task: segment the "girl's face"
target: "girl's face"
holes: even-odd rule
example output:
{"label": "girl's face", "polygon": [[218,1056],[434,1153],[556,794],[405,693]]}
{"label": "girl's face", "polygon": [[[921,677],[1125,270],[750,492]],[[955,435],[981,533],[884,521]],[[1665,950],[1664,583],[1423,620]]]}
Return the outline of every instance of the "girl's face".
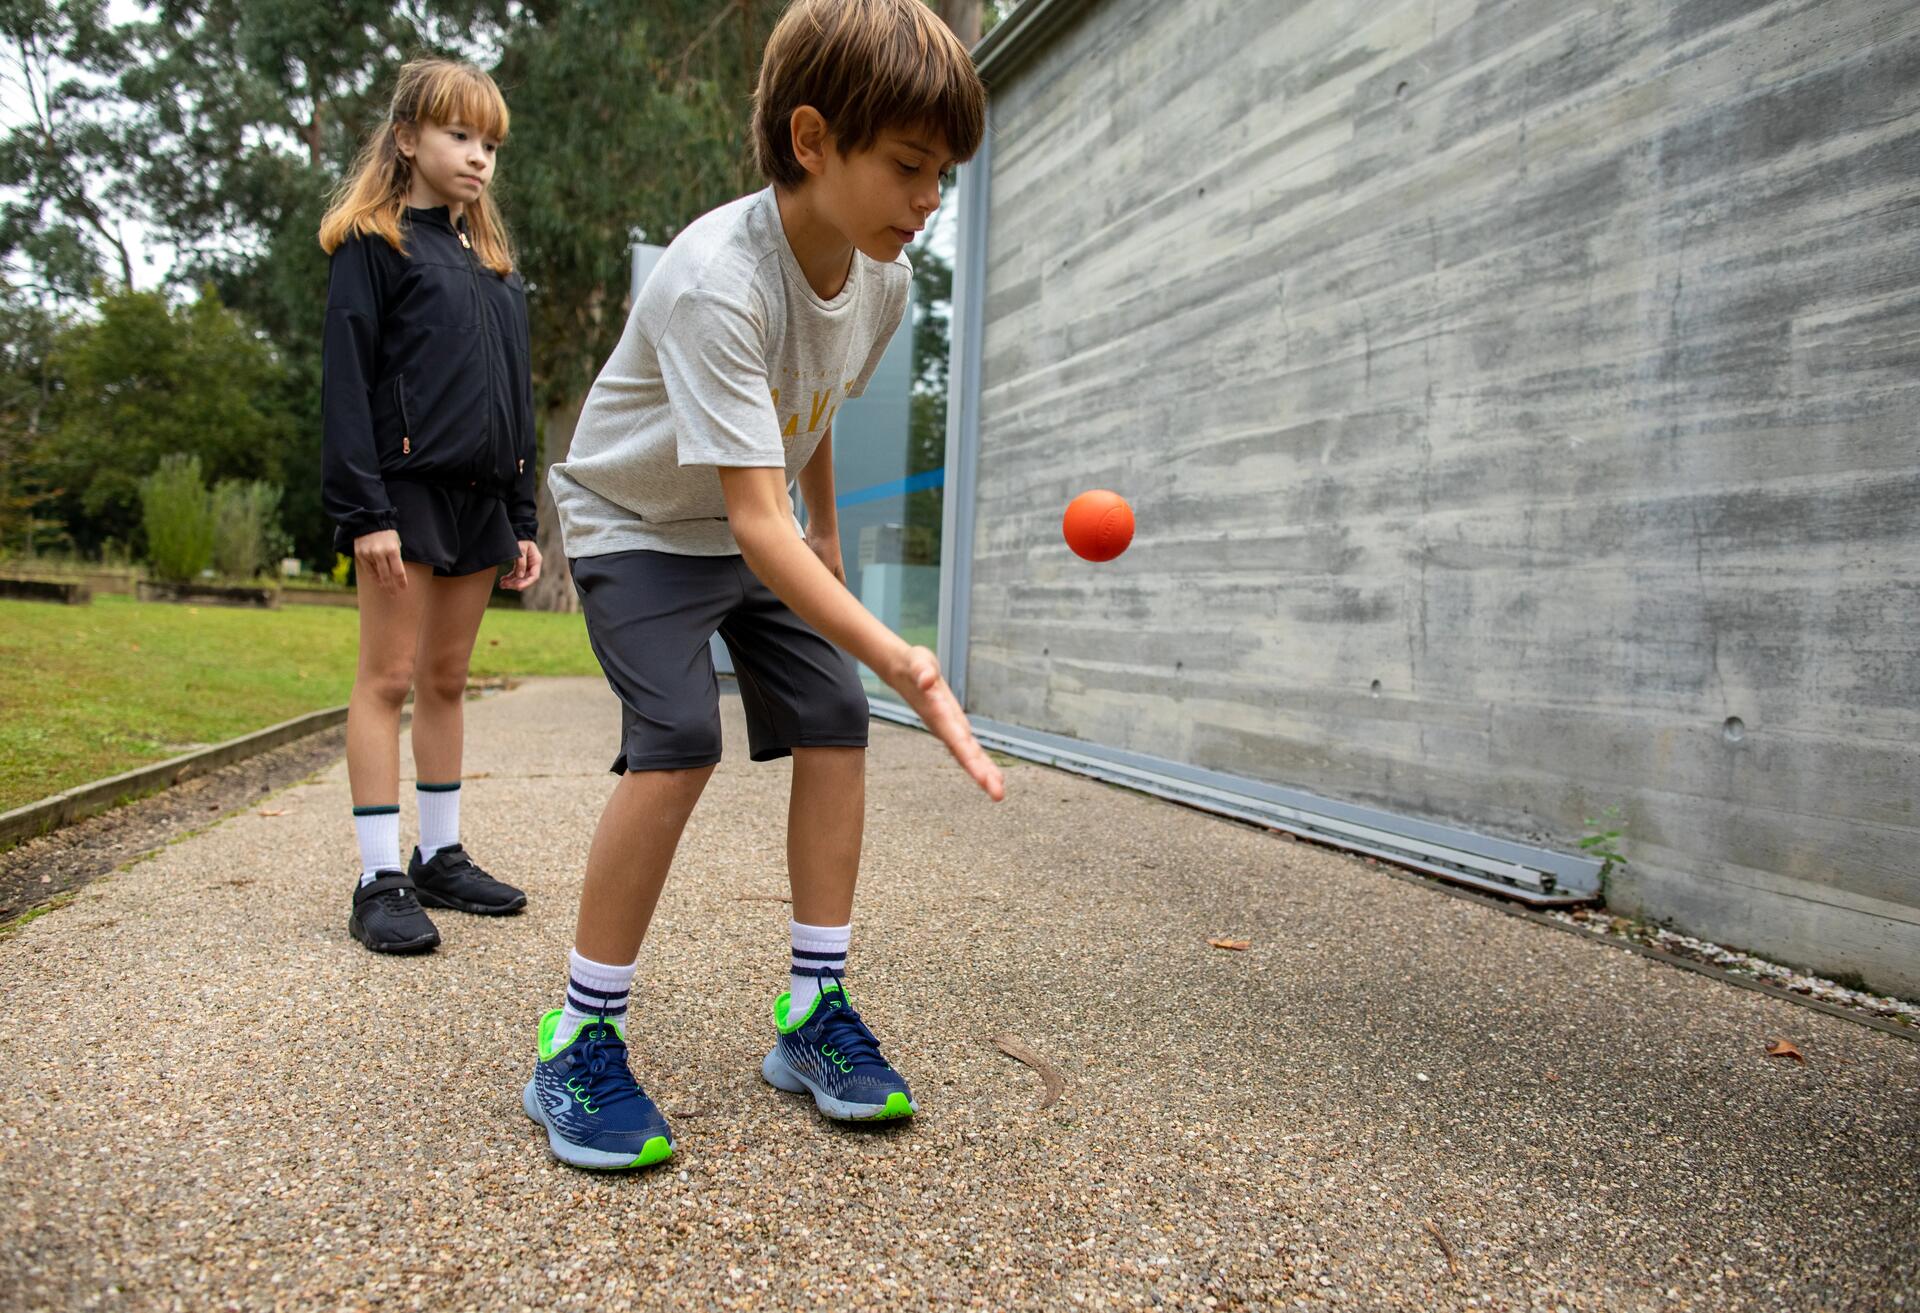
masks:
{"label": "girl's face", "polygon": [[412,163],[412,186],[408,202],[421,209],[445,205],[455,217],[461,214],[467,204],[477,201],[490,181],[500,143],[459,122],[443,125],[425,122],[417,124],[401,124],[395,128],[397,147]]}

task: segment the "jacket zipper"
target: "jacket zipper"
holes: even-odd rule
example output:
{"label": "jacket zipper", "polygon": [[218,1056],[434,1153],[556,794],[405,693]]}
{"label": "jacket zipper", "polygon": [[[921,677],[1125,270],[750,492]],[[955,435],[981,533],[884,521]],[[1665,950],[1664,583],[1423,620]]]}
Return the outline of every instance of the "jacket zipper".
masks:
{"label": "jacket zipper", "polygon": [[410,454],[411,450],[410,432],[411,426],[405,392],[404,375],[396,375],[395,386],[403,429],[402,455]]}
{"label": "jacket zipper", "polygon": [[466,254],[478,319],[481,326],[481,343],[486,369],[487,424],[489,477],[498,469],[497,446],[492,403],[494,396],[494,382],[492,352],[492,325],[482,292],[471,240],[465,230],[456,226],[454,230]]}

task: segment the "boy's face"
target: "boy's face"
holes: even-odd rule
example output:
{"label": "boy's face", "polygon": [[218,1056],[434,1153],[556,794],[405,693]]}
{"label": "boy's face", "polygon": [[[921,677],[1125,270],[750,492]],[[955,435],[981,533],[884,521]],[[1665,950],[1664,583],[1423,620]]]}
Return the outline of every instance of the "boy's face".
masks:
{"label": "boy's face", "polygon": [[853,246],[877,262],[890,263],[913,241],[940,203],[941,182],[955,164],[943,136],[931,129],[884,130],[870,147],[843,155],[831,146],[820,154],[822,167],[815,180],[815,202],[819,209]]}

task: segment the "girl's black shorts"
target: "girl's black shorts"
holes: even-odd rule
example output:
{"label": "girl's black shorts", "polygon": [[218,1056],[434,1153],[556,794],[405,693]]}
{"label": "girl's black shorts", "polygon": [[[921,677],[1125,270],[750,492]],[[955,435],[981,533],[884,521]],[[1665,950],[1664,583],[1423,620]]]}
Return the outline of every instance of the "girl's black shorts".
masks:
{"label": "girl's black shorts", "polygon": [[[396,511],[402,561],[429,565],[436,576],[460,576],[515,563],[520,553],[503,498],[491,494],[389,478],[386,483],[387,494]],[[337,528],[335,536],[336,550],[351,554],[353,540]]]}

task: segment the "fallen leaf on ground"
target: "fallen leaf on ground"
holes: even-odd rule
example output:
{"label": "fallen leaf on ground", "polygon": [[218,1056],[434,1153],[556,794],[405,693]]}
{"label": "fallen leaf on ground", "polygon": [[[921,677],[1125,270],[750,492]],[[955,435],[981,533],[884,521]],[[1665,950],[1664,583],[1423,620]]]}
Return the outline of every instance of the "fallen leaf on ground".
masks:
{"label": "fallen leaf on ground", "polygon": [[1450,1271],[1458,1271],[1458,1265],[1454,1250],[1436,1223],[1429,1219],[1423,1219],[1423,1225],[1440,1248],[1448,1263]]}
{"label": "fallen leaf on ground", "polygon": [[261,810],[258,814],[264,817],[278,817],[288,814],[287,809],[268,809]]}
{"label": "fallen leaf on ground", "polygon": [[736,901],[774,901],[782,903],[791,903],[791,896],[763,893],[749,893],[736,896]]}
{"label": "fallen leaf on ground", "polygon": [[463,780],[473,780],[490,778],[491,773],[483,771],[464,775]]}
{"label": "fallen leaf on ground", "polygon": [[993,1042],[1000,1051],[1035,1070],[1043,1080],[1045,1090],[1038,1107],[1044,1110],[1058,1101],[1066,1087],[1065,1078],[1053,1064],[1015,1036],[1003,1033],[995,1036]]}
{"label": "fallen leaf on ground", "polygon": [[1250,941],[1215,937],[1207,940],[1209,945],[1217,948],[1234,951],[1245,951],[1250,948]]}
{"label": "fallen leaf on ground", "polygon": [[1799,1050],[1788,1040],[1773,1040],[1766,1051],[1769,1056],[1789,1058],[1800,1064],[1805,1065],[1806,1060]]}

